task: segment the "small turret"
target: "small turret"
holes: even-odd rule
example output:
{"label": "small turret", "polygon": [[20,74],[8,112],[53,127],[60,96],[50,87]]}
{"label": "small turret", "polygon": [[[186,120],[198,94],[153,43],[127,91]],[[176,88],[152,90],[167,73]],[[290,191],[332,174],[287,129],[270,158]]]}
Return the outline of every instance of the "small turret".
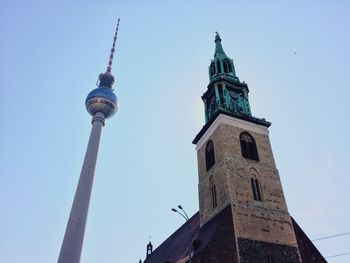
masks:
{"label": "small turret", "polygon": [[151,242],[152,241],[150,241],[147,246],[146,257],[146,258],[152,254],[153,250],[153,246]]}

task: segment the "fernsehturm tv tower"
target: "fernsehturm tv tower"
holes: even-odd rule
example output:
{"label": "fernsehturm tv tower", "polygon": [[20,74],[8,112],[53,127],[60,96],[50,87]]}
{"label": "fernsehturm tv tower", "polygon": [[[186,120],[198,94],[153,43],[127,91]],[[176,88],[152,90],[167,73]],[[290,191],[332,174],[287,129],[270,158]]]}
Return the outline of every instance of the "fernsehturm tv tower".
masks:
{"label": "fernsehturm tv tower", "polygon": [[112,47],[106,72],[99,75],[98,87],[90,92],[87,97],[85,103],[87,111],[92,115],[92,128],[82,168],[72,207],[66,229],[58,260],[59,263],[79,263],[81,254],[88,211],[94,176],[97,157],[102,128],[105,123],[105,119],[113,116],[118,109],[117,102],[117,98],[113,91],[112,87],[115,81],[114,77],[111,73],[112,69],[112,65],[120,18],[118,20]]}

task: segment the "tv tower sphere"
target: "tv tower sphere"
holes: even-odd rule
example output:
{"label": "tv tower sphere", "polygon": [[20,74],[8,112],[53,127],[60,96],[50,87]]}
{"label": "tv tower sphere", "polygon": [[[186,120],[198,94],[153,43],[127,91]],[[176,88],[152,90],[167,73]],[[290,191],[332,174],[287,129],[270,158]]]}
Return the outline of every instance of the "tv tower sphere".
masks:
{"label": "tv tower sphere", "polygon": [[87,110],[93,117],[98,112],[104,113],[105,118],[111,117],[117,112],[118,108],[117,98],[112,89],[112,86],[114,82],[114,78],[112,74],[106,72],[99,75],[99,87],[91,91],[88,95],[86,99],[85,104]]}

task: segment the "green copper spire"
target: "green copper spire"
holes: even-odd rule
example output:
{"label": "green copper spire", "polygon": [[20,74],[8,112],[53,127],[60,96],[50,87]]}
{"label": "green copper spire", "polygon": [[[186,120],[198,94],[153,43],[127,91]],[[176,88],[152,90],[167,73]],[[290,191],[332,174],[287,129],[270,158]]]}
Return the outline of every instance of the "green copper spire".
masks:
{"label": "green copper spire", "polygon": [[209,73],[210,81],[207,92],[202,97],[205,104],[206,112],[206,121],[210,120],[216,116],[218,112],[224,112],[228,114],[235,115],[242,117],[251,117],[251,112],[248,97],[248,87],[246,83],[241,83],[236,75],[234,64],[232,59],[227,56],[224,51],[221,42],[221,38],[218,32],[216,32],[215,41],[215,50],[214,57],[209,66]]}
{"label": "green copper spire", "polygon": [[214,59],[213,59],[209,68],[209,73],[210,81],[213,81],[219,79],[230,79],[228,80],[239,82],[239,80],[237,76],[236,75],[233,60],[228,57],[225,53],[222,46],[220,36],[218,32],[216,32],[215,41],[215,48]]}
{"label": "green copper spire", "polygon": [[205,106],[205,111],[206,123],[210,123],[220,114],[224,114],[263,125],[267,127],[271,124],[264,119],[260,119],[252,116],[248,96],[249,90],[247,85],[245,82],[241,82],[236,75],[233,60],[226,55],[222,47],[220,35],[216,31],[215,42],[215,49],[214,58],[211,62],[209,68],[209,74],[210,80],[207,91],[203,94],[202,99]]}
{"label": "green copper spire", "polygon": [[223,49],[221,42],[222,40],[218,32],[216,32],[215,41],[215,49],[214,58],[210,61],[209,72],[210,81],[205,92],[202,96],[205,109],[205,119],[206,123],[200,132],[193,141],[194,145],[199,141],[216,119],[219,116],[225,115],[267,127],[271,126],[271,123],[262,118],[259,118],[252,116],[248,96],[249,91],[248,86],[244,81],[240,82],[239,78],[236,75],[233,60],[226,55]]}

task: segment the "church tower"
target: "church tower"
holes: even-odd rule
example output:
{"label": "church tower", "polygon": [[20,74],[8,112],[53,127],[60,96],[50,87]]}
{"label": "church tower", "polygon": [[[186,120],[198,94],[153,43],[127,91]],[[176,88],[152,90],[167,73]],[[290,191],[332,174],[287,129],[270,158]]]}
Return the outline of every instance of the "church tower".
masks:
{"label": "church tower", "polygon": [[202,227],[224,209],[228,207],[231,211],[234,232],[236,252],[240,262],[301,262],[296,238],[291,217],[288,211],[278,171],[276,167],[270,143],[268,127],[272,124],[265,120],[252,116],[248,98],[248,84],[240,81],[236,74],[233,60],[226,56],[221,44],[221,38],[217,32],[215,39],[215,53],[209,67],[210,83],[202,97],[205,107],[205,115],[206,123],[193,142],[196,146],[198,163],[199,217],[200,227]]}
{"label": "church tower", "polygon": [[190,218],[186,218],[186,222],[153,251],[148,253],[144,263],[182,262],[191,263],[305,263],[311,262],[323,263],[327,262],[304,232],[288,212],[279,174],[275,163],[269,138],[269,127],[271,123],[262,118],[254,117],[251,112],[248,96],[249,91],[247,83],[240,81],[236,74],[233,60],[226,55],[221,44],[221,38],[217,32],[215,39],[215,49],[214,58],[209,65],[209,73],[210,81],[205,92],[202,96],[205,108],[205,124],[193,141],[196,146],[198,165],[198,179],[199,211]]}

